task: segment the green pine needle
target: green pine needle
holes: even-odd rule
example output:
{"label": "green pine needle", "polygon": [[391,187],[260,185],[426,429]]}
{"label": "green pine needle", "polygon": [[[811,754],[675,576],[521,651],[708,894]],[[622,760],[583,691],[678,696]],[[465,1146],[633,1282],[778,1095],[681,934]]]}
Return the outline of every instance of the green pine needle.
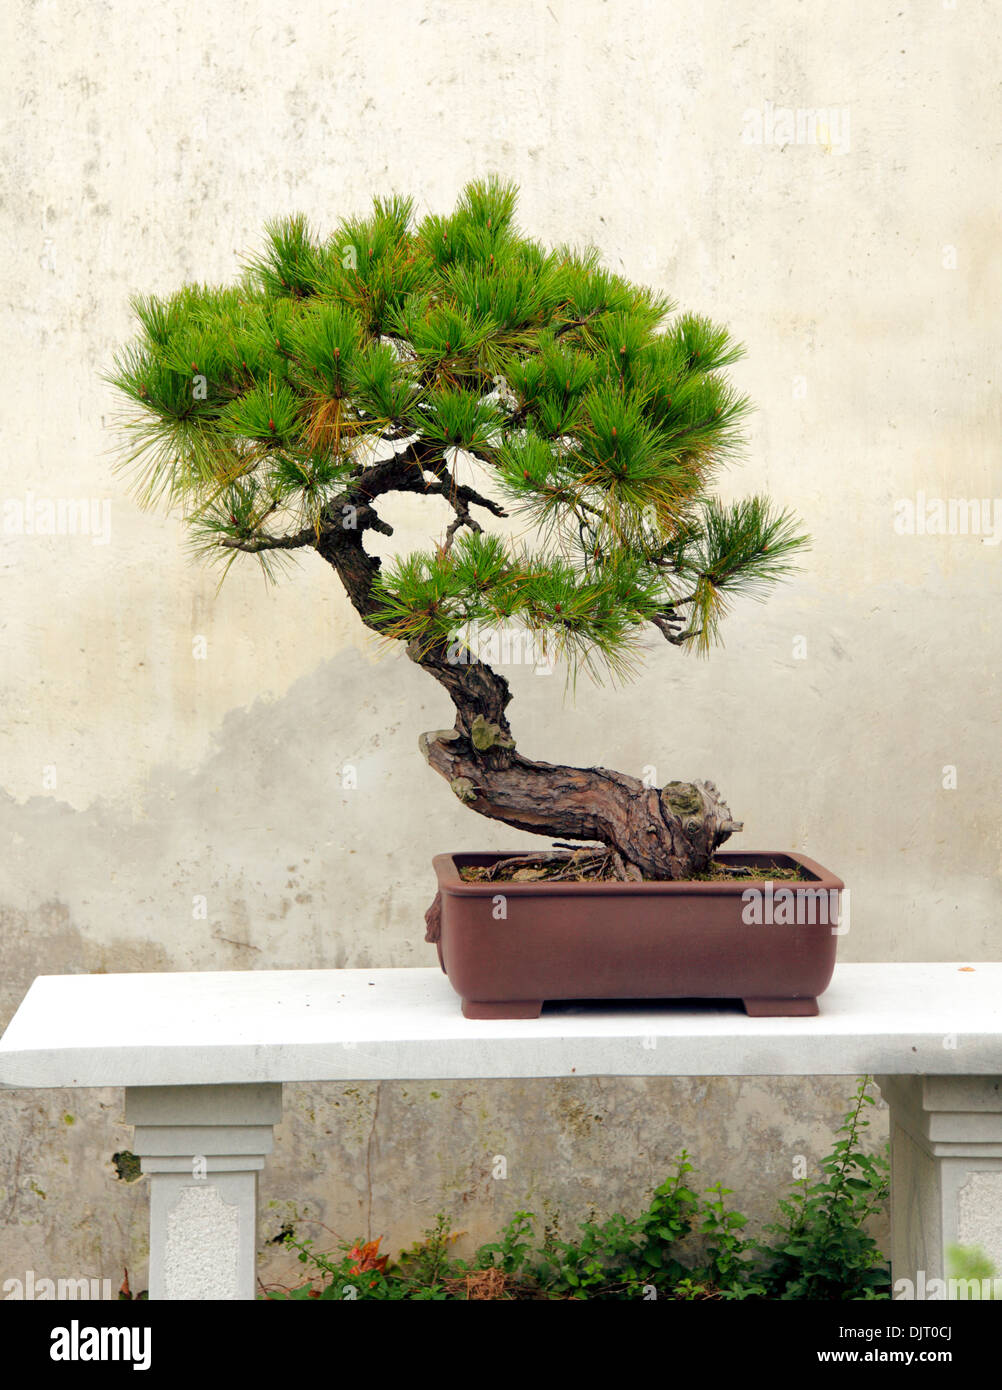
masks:
{"label": "green pine needle", "polygon": [[[185,284],[166,298],[142,293],[131,300],[137,331],[107,374],[121,401],[119,461],[142,504],[177,507],[199,555],[229,564],[248,551],[271,577],[336,522],[348,498],[371,500],[384,533],[380,495],[370,498],[362,481],[368,466],[411,441],[424,449],[417,470],[436,499],[433,527],[440,528],[444,501],[452,506],[448,536],[438,529],[438,547],[384,561],[373,620],[386,637],[427,644],[447,641],[465,624],[525,626],[576,673],[631,675],[654,622],[677,643],[705,653],[719,637],[721,619],[739,594],[761,599],[789,573],[808,543],[793,517],[758,498],[724,506],[709,491],[719,468],[741,455],[748,404],[726,374],[743,353],[725,328],[696,313],[677,315],[669,298],[609,271],[594,248],[544,247],[519,231],[515,186],[494,176],[469,184],[452,212],[415,218],[413,202],[397,194],[375,199],[368,215],[346,217],[323,236],[300,214],[268,223],[262,246],[231,285]],[[516,539],[489,533],[502,505],[525,530]]]}

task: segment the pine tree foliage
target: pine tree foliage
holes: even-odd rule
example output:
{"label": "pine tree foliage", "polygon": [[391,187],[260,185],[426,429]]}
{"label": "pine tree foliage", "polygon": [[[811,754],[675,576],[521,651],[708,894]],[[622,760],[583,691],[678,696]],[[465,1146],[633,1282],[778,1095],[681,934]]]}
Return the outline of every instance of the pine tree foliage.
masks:
{"label": "pine tree foliage", "polygon": [[[138,331],[108,377],[124,396],[124,457],[141,501],[180,508],[199,552],[226,562],[250,552],[268,571],[343,524],[357,502],[394,490],[433,493],[451,503],[456,519],[426,552],[399,557],[380,569],[372,621],[387,636],[423,645],[446,640],[467,624],[524,623],[577,665],[628,673],[650,623],[674,644],[706,652],[734,595],[761,596],[788,571],[807,542],[791,516],[758,497],[725,506],[711,493],[721,467],[739,452],[748,405],[725,374],[741,353],[725,329],[605,270],[596,252],[543,247],[516,229],[516,188],[492,178],[468,185],[453,213],[416,219],[408,199],[376,200],[369,216],[348,218],[323,240],[300,215],[268,224],[263,247],[232,286],[187,285],[171,296],[133,299]],[[399,455],[404,478],[375,486],[373,464]],[[490,516],[517,518],[516,537],[485,532]]]}

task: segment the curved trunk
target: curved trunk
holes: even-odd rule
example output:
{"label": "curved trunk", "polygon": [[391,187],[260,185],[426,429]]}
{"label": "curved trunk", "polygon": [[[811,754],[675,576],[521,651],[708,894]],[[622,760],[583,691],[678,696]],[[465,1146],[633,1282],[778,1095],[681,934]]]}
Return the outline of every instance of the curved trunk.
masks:
{"label": "curved trunk", "polygon": [[519,829],[562,840],[600,841],[619,853],[628,872],[634,865],[642,878],[683,879],[707,869],[716,848],[741,826],[732,819],[712,782],[670,783],[662,789],[648,787],[631,776],[602,768],[579,768],[531,761],[516,753],[506,767],[489,767],[464,740],[456,738],[454,730],[422,735],[422,749],[431,766],[448,780],[454,793],[474,811]]}
{"label": "curved trunk", "polygon": [[717,847],[740,828],[712,782],[672,782],[661,788],[647,786],[632,776],[604,768],[582,768],[532,761],[517,752],[504,711],[511,697],[506,680],[481,662],[450,663],[441,647],[430,650],[408,649],[411,657],[446,687],[458,712],[454,728],[423,734],[418,742],[428,763],[448,781],[455,795],[477,813],[532,833],[565,840],[600,841],[620,854],[628,876],[661,879],[687,878],[706,869]]}
{"label": "curved trunk", "polygon": [[[480,660],[452,661],[445,643],[422,646],[411,642],[407,654],[447,690],[457,712],[454,727],[421,735],[420,746],[429,764],[448,781],[454,794],[478,814],[548,838],[602,842],[620,855],[628,878],[683,879],[706,869],[717,847],[742,826],[734,821],[712,782],[672,782],[661,788],[649,787],[630,775],[602,768],[581,768],[531,761],[517,752],[505,711],[511,698],[508,682]],[[330,527],[319,537],[316,549],[335,569],[363,623],[382,636],[372,590],[381,563],[364,549],[362,537],[367,529],[389,531],[369,504],[383,487],[410,488],[401,456],[374,467],[367,475],[368,486],[349,488],[334,506],[351,503],[357,516],[353,528]]]}

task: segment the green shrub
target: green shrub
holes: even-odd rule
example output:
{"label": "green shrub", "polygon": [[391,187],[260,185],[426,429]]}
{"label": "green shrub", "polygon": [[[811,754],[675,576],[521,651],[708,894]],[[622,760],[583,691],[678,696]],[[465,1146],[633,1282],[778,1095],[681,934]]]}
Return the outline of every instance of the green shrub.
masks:
{"label": "green shrub", "polygon": [[631,1219],[617,1212],[602,1222],[584,1221],[577,1239],[563,1239],[552,1229],[537,1237],[534,1212],[517,1210],[496,1241],[483,1244],[468,1262],[450,1253],[456,1238],[442,1212],[422,1240],[393,1260],[379,1253],[379,1240],[343,1246],[339,1256],[320,1253],[290,1232],[284,1241],[309,1268],[310,1282],[294,1289],[266,1291],[269,1299],[433,1300],[460,1299],[614,1300],[667,1299],[867,1300],[890,1297],[890,1270],[865,1225],[888,1202],[889,1160],[863,1151],[864,1107],[875,1104],[868,1076],[860,1079],[831,1153],[822,1162],[823,1179],[812,1184],[806,1176],[779,1205],[781,1220],[766,1229],[775,1238],[768,1244],[744,1237],[747,1217],[727,1205],[731,1190],[717,1183],[698,1192],[688,1184],[694,1169],[684,1149],[669,1178],[654,1190],[648,1209]]}

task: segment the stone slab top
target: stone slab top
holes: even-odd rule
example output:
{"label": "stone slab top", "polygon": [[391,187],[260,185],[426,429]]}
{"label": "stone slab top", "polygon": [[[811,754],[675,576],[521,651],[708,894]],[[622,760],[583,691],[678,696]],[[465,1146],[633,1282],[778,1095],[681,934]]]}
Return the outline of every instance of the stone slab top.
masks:
{"label": "stone slab top", "polygon": [[738,1001],[593,1002],[548,1004],[537,1020],[468,1021],[445,975],[433,968],[111,974],[40,976],[34,981],[0,1042],[0,1087],[135,1087],[315,1081],[674,1075],[1002,1075],[1002,962],[840,964],[814,1018],[749,1018]]}

